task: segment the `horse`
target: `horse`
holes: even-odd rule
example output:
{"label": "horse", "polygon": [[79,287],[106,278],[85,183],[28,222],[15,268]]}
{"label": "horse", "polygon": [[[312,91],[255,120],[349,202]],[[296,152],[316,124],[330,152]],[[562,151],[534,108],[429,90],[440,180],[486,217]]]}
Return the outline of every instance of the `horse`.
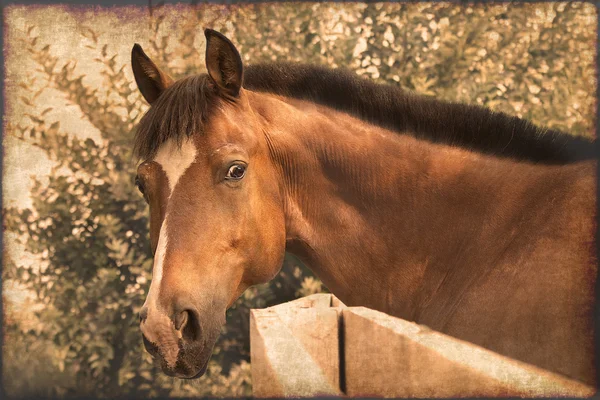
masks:
{"label": "horse", "polygon": [[[560,150],[569,140],[556,135],[563,142],[553,150],[551,144],[523,121],[475,107],[463,107],[463,114],[451,115],[456,108],[437,101],[421,101],[428,106],[423,110],[408,104],[413,96],[397,107],[412,109],[395,131],[359,112],[341,108],[337,99],[330,107],[324,94],[319,102],[274,92],[281,77],[273,73],[270,85],[254,91],[244,86],[244,65],[234,44],[219,32],[206,28],[206,73],[174,81],[135,44],[132,51],[132,68],[140,93],[151,106],[137,125],[133,149],[140,161],[135,182],[150,208],[150,239],[154,261],[151,285],[140,313],[140,326],[145,347],[168,375],[191,380],[204,374],[227,310],[248,287],[270,281],[279,271],[286,251],[298,256],[342,302],[349,306],[366,306],[416,323],[522,361],[595,386],[594,319],[596,264],[596,159],[570,161]],[[486,126],[507,142],[497,141],[496,150],[486,147],[484,138],[464,139],[472,134],[484,135]],[[461,126],[469,133],[462,139],[451,139]],[[304,68],[306,86],[311,86],[311,70]],[[357,96],[350,84],[346,97]],[[266,72],[253,82],[270,79]],[[379,111],[373,106],[368,112],[377,117]],[[538,153],[527,146],[550,150]],[[368,106],[370,98],[355,100]],[[345,94],[340,86],[334,98]]]}

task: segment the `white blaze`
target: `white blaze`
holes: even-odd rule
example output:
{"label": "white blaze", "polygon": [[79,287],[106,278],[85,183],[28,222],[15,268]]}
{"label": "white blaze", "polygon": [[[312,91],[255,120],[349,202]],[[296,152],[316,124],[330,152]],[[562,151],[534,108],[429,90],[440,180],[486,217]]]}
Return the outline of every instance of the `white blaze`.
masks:
{"label": "white blaze", "polygon": [[[169,140],[162,145],[157,152],[154,161],[159,164],[167,176],[169,188],[169,199],[173,192],[177,183],[180,178],[191,165],[195,159],[197,151],[191,139],[187,139],[182,145],[181,149],[178,148],[177,143],[173,140]],[[155,254],[154,259],[152,279],[149,292],[146,301],[147,307],[156,309],[156,303],[159,293],[159,289],[163,273],[163,265],[168,243],[167,226],[168,212],[164,219],[159,233],[159,237]]]}
{"label": "white blaze", "polygon": [[156,163],[160,164],[167,177],[169,182],[170,196],[180,178],[193,162],[195,159],[197,151],[191,139],[187,139],[182,145],[181,149],[179,149],[175,140],[168,140],[158,150],[154,159]]}
{"label": "white blaze", "polygon": [[146,305],[150,308],[157,309],[156,301],[158,297],[160,284],[162,279],[163,266],[167,245],[167,236],[166,232],[167,226],[167,219],[165,217],[160,230],[158,243],[154,258],[152,277],[149,292],[146,299]]}

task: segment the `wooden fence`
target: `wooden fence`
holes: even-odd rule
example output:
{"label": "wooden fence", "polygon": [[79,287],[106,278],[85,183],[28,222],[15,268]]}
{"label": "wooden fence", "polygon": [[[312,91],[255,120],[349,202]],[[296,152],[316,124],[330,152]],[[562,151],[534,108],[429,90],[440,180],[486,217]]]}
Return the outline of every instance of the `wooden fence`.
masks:
{"label": "wooden fence", "polygon": [[303,397],[326,396],[377,397],[477,397],[483,396],[562,397],[588,397],[596,393],[594,389],[581,383],[525,363],[511,359],[467,342],[434,331],[429,328],[362,307],[347,307],[331,294],[317,294],[265,309],[252,309],[250,319],[253,392],[255,397]]}

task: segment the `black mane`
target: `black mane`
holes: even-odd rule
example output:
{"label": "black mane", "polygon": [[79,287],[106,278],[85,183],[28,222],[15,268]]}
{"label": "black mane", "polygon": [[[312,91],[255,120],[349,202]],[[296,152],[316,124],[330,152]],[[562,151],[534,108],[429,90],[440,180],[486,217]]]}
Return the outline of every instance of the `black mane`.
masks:
{"label": "black mane", "polygon": [[446,102],[407,92],[395,86],[378,84],[360,77],[348,70],[292,63],[268,63],[248,66],[244,72],[244,87],[251,90],[268,92],[298,99],[308,100],[346,112],[374,124],[402,133],[408,133],[427,140],[468,148],[472,150],[499,156],[550,164],[563,164],[596,158],[596,141],[538,127],[526,120],[482,107],[473,105]]}

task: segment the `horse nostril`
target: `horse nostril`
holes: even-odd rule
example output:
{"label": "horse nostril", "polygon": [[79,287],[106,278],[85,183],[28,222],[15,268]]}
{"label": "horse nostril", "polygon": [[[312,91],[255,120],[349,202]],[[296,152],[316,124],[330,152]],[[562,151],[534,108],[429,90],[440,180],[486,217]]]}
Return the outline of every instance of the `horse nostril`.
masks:
{"label": "horse nostril", "polygon": [[140,321],[140,323],[144,323],[147,318],[148,314],[148,308],[144,306],[140,311],[139,315]]}
{"label": "horse nostril", "polygon": [[176,315],[174,322],[176,330],[181,330],[184,328],[188,321],[189,315],[189,311],[185,310]]}
{"label": "horse nostril", "polygon": [[195,341],[199,339],[201,334],[201,329],[198,314],[192,308],[188,308],[174,315],[173,320],[174,326],[177,331],[181,332],[182,338],[186,341],[191,342]]}
{"label": "horse nostril", "polygon": [[151,342],[142,334],[143,343],[146,350],[146,351],[154,357],[156,357],[159,353],[158,347],[153,343]]}

